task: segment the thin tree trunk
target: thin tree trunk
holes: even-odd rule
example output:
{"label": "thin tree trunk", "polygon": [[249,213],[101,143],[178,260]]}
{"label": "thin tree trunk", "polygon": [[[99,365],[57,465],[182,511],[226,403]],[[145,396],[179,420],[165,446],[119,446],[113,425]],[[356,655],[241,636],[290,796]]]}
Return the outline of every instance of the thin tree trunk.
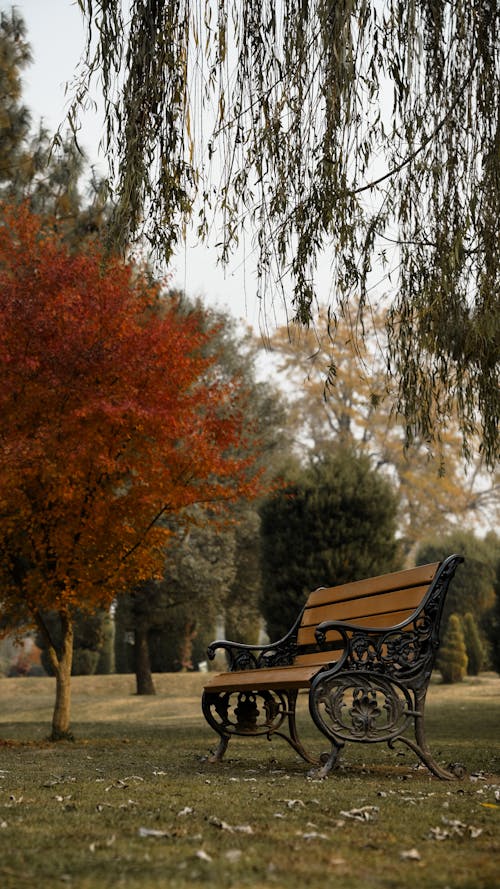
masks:
{"label": "thin tree trunk", "polygon": [[183,629],[183,635],[181,640],[179,658],[181,665],[181,671],[184,672],[193,670],[192,656],[193,650],[193,642],[197,634],[196,622],[187,620]]}
{"label": "thin tree trunk", "polygon": [[135,656],[136,689],[138,695],[154,695],[156,692],[152,677],[150,656],[147,635],[147,629],[144,627],[136,627],[134,631],[135,643],[134,647]]}
{"label": "thin tree trunk", "polygon": [[67,614],[61,613],[62,644],[61,651],[56,663],[53,663],[56,681],[56,695],[52,723],[51,740],[72,740],[73,736],[70,730],[71,688],[71,673],[74,635],[73,622]]}
{"label": "thin tree trunk", "polygon": [[72,740],[73,736],[70,729],[71,691],[71,672],[73,655],[74,633],[73,619],[67,611],[58,612],[61,623],[61,632],[62,640],[60,654],[57,651],[41,612],[37,610],[33,612],[36,623],[47,645],[47,651],[56,679],[56,696],[53,714],[51,740]]}

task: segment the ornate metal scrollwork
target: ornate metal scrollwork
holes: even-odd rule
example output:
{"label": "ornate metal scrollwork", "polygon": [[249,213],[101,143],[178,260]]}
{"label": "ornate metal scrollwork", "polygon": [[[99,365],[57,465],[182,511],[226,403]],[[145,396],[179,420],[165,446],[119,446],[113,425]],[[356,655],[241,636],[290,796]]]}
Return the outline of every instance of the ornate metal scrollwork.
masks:
{"label": "ornate metal scrollwork", "polygon": [[206,719],[219,734],[229,735],[248,734],[257,735],[261,734],[269,735],[279,730],[285,718],[289,715],[290,709],[284,693],[280,691],[250,691],[205,693],[203,700],[203,708]]}
{"label": "ornate metal scrollwork", "polygon": [[213,692],[205,691],[202,700],[202,706],[205,717],[214,730],[221,736],[218,749],[211,761],[221,761],[230,738],[236,735],[271,736],[276,735],[284,740],[307,762],[317,765],[323,763],[328,754],[319,757],[308,752],[299,738],[296,722],[296,712],[297,690],[274,690]]}
{"label": "ornate metal scrollwork", "polygon": [[208,660],[213,660],[217,651],[224,651],[227,658],[229,671],[235,671],[265,668],[269,667],[288,666],[292,664],[297,653],[297,635],[296,628],[298,622],[287,635],[276,643],[264,645],[247,645],[226,640],[214,641],[207,649]]}
{"label": "ornate metal scrollwork", "polygon": [[333,742],[358,741],[368,742],[389,741],[401,735],[413,718],[414,710],[411,697],[407,690],[396,682],[376,674],[362,675],[356,672],[342,673],[332,676],[329,672],[319,675],[311,692],[311,715],[318,726]]}
{"label": "ornate metal scrollwork", "polygon": [[239,732],[247,733],[255,733],[257,726],[260,713],[256,703],[256,694],[241,691],[238,695],[238,704],[234,709],[234,713],[236,717],[236,727]]}

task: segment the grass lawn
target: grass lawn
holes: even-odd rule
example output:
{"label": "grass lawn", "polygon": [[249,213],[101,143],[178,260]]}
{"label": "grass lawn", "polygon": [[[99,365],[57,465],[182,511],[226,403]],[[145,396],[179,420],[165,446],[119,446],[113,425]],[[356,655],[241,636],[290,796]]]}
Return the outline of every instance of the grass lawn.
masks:
{"label": "grass lawn", "polygon": [[[68,887],[96,889],[103,887],[196,887],[203,884],[224,889],[337,886],[406,889],[423,886],[444,889],[498,889],[500,881],[500,677],[489,673],[453,686],[432,685],[428,699],[427,737],[439,763],[463,762],[469,774],[462,781],[442,782],[416,766],[414,754],[401,744],[391,751],[384,745],[348,745],[340,767],[323,782],[307,778],[308,768],[282,740],[234,739],[222,764],[209,765],[203,757],[218,741],[202,718],[199,701],[203,674],[156,675],[157,696],[137,697],[133,676],[77,677],[73,680],[73,725],[76,741],[52,744],[45,740],[49,731],[54,690],[53,679],[0,679],[0,888],[5,889]],[[313,727],[307,729],[311,744],[319,739]]]}

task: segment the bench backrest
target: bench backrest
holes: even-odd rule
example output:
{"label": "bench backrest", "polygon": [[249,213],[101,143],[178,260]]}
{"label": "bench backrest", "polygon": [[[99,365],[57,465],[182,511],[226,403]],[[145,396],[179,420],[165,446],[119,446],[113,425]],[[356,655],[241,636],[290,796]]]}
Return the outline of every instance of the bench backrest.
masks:
{"label": "bench backrest", "polygon": [[332,651],[343,646],[340,634],[330,633],[328,639],[328,650],[320,650],[316,644],[315,631],[320,623],[327,620],[337,620],[357,625],[383,628],[395,626],[411,617],[422,603],[441,563],[436,562],[414,568],[329,588],[319,588],[310,594],[303,612],[297,638],[298,653],[294,659],[295,665],[321,664],[332,660]]}

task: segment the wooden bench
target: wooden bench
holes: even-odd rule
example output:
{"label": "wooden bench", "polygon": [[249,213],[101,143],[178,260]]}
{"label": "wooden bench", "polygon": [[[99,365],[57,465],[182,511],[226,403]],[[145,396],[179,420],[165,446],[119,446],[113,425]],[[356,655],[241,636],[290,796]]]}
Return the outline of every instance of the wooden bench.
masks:
{"label": "wooden bench", "polygon": [[[221,760],[232,736],[279,736],[285,739],[304,760],[319,767],[318,776],[325,777],[337,761],[339,752],[347,741],[366,743],[387,742],[391,748],[396,740],[406,743],[435,776],[449,780],[457,775],[437,764],[426,744],[424,726],[425,699],[439,644],[440,621],[447,590],[457,567],[463,560],[461,556],[451,555],[445,561],[312,592],[292,629],[279,642],[258,646],[219,640],[209,645],[208,656],[212,660],[218,650],[225,651],[229,670],[212,676],[204,687],[202,707],[205,718],[220,737],[218,748],[210,760]],[[301,689],[308,690],[310,714],[315,724],[331,743],[331,751],[317,758],[308,753],[299,738],[296,721],[297,696]],[[414,740],[405,734],[413,724]]]}

